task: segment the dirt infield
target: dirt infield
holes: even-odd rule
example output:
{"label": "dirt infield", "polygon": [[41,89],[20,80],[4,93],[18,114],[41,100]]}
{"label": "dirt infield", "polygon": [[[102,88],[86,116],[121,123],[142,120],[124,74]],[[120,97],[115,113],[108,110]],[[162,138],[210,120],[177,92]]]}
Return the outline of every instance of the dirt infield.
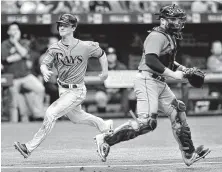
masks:
{"label": "dirt infield", "polygon": [[[202,144],[209,147],[212,151],[206,158],[189,167],[186,166],[182,161],[178,146],[173,137],[169,120],[166,118],[158,118],[158,126],[155,131],[130,141],[119,144],[112,147],[106,163],[101,162],[96,152],[96,147],[92,138],[99,132],[96,129],[89,126],[73,124],[70,121],[58,122],[52,132],[42,145],[36,149],[28,159],[24,159],[12,146],[15,141],[25,142],[32,138],[32,137],[41,125],[41,123],[34,123],[18,124],[2,123],[1,148],[1,171],[40,172],[64,172],[87,171],[101,172],[105,171],[110,172],[140,172],[144,171],[155,172],[222,172],[222,139],[221,135],[222,127],[222,116],[215,117],[189,117],[188,121],[191,128],[193,140],[196,146]],[[115,119],[114,121],[115,127],[129,119]]]}

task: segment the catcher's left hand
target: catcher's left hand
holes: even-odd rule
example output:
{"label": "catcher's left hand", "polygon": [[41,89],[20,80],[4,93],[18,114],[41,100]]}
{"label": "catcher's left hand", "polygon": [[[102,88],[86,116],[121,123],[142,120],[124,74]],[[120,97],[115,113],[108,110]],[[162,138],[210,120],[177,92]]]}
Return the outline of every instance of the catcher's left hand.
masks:
{"label": "catcher's left hand", "polygon": [[191,68],[187,68],[183,70],[184,76],[184,78],[187,78],[190,84],[194,87],[198,88],[202,87],[202,86],[204,83],[205,73],[199,69],[195,67]]}

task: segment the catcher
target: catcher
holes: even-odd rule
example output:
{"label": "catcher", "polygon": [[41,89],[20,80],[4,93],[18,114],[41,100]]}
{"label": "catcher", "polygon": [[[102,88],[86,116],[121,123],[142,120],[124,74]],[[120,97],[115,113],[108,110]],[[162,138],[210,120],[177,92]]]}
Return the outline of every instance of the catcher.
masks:
{"label": "catcher", "polygon": [[182,9],[175,5],[171,5],[161,8],[158,14],[160,22],[160,26],[152,28],[144,43],[144,48],[141,61],[138,68],[139,70],[136,78],[134,81],[134,89],[137,99],[137,108],[138,118],[133,115],[135,120],[127,122],[118,127],[112,132],[104,134],[100,134],[95,137],[96,140],[104,140],[104,144],[100,146],[98,151],[102,161],[106,161],[110,147],[120,142],[136,138],[137,136],[142,135],[154,130],[157,126],[157,117],[161,113],[169,117],[171,122],[173,135],[178,143],[184,163],[188,166],[205,157],[210,152],[209,148],[205,149],[203,145],[199,146],[195,149],[191,136],[191,131],[186,119],[186,105],[181,101],[177,99],[165,81],[165,77],[169,77],[180,80],[187,78],[192,86],[200,88],[204,82],[204,73],[198,69],[194,68],[187,68],[176,62],[175,60],[177,49],[177,44],[176,40],[182,40],[182,35],[181,30],[183,29],[186,21],[186,13]]}

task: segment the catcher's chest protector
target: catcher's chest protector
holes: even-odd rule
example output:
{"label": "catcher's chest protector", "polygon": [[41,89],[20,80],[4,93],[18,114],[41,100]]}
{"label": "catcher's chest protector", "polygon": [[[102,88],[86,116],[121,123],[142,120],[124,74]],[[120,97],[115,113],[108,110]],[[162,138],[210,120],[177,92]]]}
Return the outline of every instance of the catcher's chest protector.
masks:
{"label": "catcher's chest protector", "polygon": [[164,55],[160,55],[159,58],[159,59],[163,65],[167,67],[172,70],[174,70],[174,63],[177,52],[177,46],[176,39],[172,36],[165,32],[165,30],[160,27],[156,27],[150,32],[154,31],[158,32],[164,35],[165,35],[169,42],[171,49],[168,53]]}

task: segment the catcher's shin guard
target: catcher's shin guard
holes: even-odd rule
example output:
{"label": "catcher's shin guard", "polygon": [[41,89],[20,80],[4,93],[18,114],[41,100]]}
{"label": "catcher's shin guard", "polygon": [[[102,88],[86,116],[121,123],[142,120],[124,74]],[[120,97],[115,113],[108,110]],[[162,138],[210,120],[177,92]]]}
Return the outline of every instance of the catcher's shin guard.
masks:
{"label": "catcher's shin guard", "polygon": [[175,130],[174,131],[174,137],[176,137],[176,138],[179,143],[181,151],[184,151],[185,153],[192,154],[195,150],[191,137],[191,132],[189,127],[187,126],[188,127],[181,126],[181,127]]}
{"label": "catcher's shin guard", "polygon": [[180,151],[181,149],[182,158],[184,162],[187,166],[189,166],[194,163],[197,157],[198,157],[197,153],[195,153],[195,148],[193,144],[193,142],[191,138],[191,132],[189,127],[188,126],[184,126],[177,122],[176,124],[172,126],[173,132],[173,134],[175,138],[179,145]]}
{"label": "catcher's shin guard", "polygon": [[[197,153],[201,151],[198,151],[196,151],[191,138],[191,132],[189,127],[186,121],[186,114],[185,112],[186,108],[185,104],[181,101],[175,99],[175,100],[172,101],[171,104],[173,108],[172,112],[170,116],[171,121],[172,125],[173,134],[175,138],[179,145],[184,163],[188,166],[189,166],[195,162],[197,161],[198,157],[202,157],[201,153]],[[204,150],[201,152],[205,152],[205,150]]]}
{"label": "catcher's shin guard", "polygon": [[133,139],[138,136],[150,132],[148,131],[152,131],[156,128],[157,124],[157,114],[152,114],[150,117],[142,119],[138,119],[137,121],[129,121],[127,122],[115,129],[113,133],[109,134],[106,135],[104,139],[110,146],[112,146],[120,142],[125,141],[132,139]]}

